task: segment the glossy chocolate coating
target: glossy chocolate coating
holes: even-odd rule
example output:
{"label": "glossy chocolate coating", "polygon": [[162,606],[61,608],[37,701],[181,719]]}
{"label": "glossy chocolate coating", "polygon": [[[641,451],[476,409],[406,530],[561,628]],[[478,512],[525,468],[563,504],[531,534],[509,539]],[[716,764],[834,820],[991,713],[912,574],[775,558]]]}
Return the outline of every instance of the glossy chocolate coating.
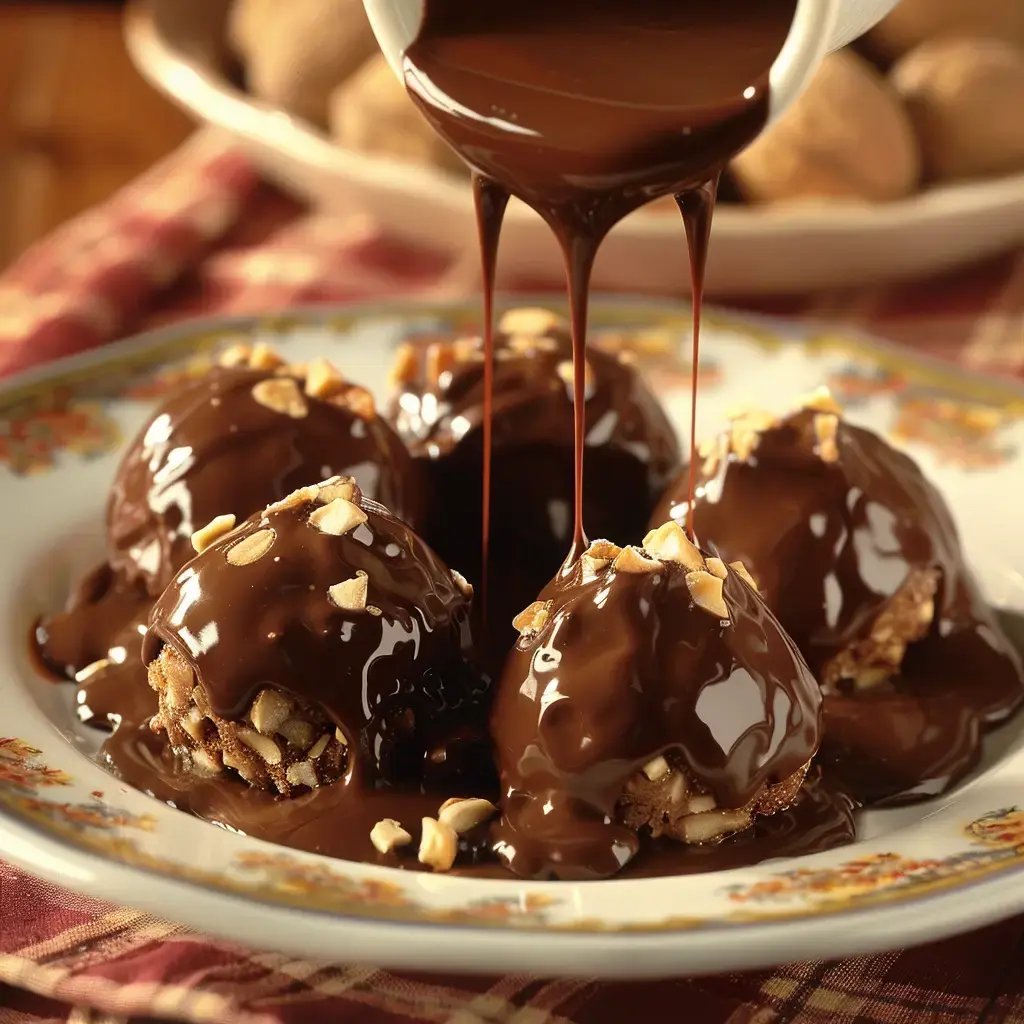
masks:
{"label": "glossy chocolate coating", "polygon": [[[573,394],[568,372],[571,362],[571,338],[564,327],[547,330],[531,348],[503,333],[496,337],[492,464],[490,606],[492,645],[502,656],[516,637],[507,624],[552,577],[569,550],[573,536]],[[481,585],[481,532],[483,368],[480,341],[468,340],[462,353],[439,374],[430,373],[425,349],[419,349],[415,371],[388,406],[397,429],[424,468],[434,502],[428,512],[424,534],[444,558],[477,586]],[[595,350],[586,355],[591,372],[586,404],[586,475],[584,485],[584,513],[591,536],[641,540],[648,515],[681,458],[675,433],[659,403],[635,369],[611,354]]]}
{"label": "glossy chocolate coating", "polygon": [[695,780],[713,794],[720,808],[742,808],[768,784],[785,780],[811,760],[820,740],[820,693],[800,654],[757,594],[733,571],[724,579],[723,596],[731,618],[723,620],[694,604],[681,565],[666,563],[660,573],[623,572],[611,567],[589,576],[581,560],[567,576],[555,580],[540,597],[551,601],[548,618],[538,633],[522,638],[509,657],[495,699],[491,725],[501,779],[503,820],[497,831],[497,851],[514,873],[533,878],[601,878],[615,874],[639,849],[638,836],[616,820],[616,805],[627,779],[654,756],[676,750]]}
{"label": "glossy chocolate coating", "polygon": [[203,378],[171,396],[144,427],[125,454],[111,490],[107,513],[109,562],[125,581],[138,581],[155,598],[193,554],[189,536],[218,515],[233,513],[239,521],[297,488],[335,474],[353,475],[368,496],[384,503],[399,516],[415,521],[418,492],[404,447],[387,424],[377,416],[366,419],[334,401],[306,398],[307,414],[298,419],[276,411],[254,400],[253,386],[274,376],[273,372],[245,367],[215,367]]}
{"label": "glossy chocolate coating", "polygon": [[[300,503],[259,513],[199,554],[180,573],[154,605],[142,656],[150,664],[164,644],[169,644],[190,664],[214,711],[225,719],[239,719],[262,688],[272,688],[323,708],[355,753],[343,783],[355,792],[383,784],[419,786],[458,773],[460,766],[445,760],[447,740],[461,741],[464,731],[480,719],[479,702],[486,687],[470,666],[470,602],[447,567],[409,528],[377,503],[361,500],[365,521],[339,536],[320,531],[309,520],[317,505]],[[368,575],[367,607],[361,611],[340,609],[329,596],[329,588],[360,573]],[[248,537],[273,530],[273,546],[254,563],[237,565],[228,560],[231,550]]]}
{"label": "glossy chocolate coating", "polygon": [[[836,437],[837,460],[828,462],[815,453],[812,409],[791,415],[763,433],[748,459],[730,454],[701,475],[693,513],[699,543],[728,560],[742,560],[757,581],[765,599],[818,675],[831,657],[864,634],[913,569],[936,568],[940,573],[933,623],[927,635],[909,648],[900,678],[866,693],[831,692],[826,695],[824,760],[862,799],[877,800],[930,795],[945,788],[976,762],[980,726],[1010,715],[1024,695],[1019,655],[1002,632],[964,561],[956,529],[945,501],[912,460],[871,431],[840,420]],[[686,520],[688,479],[683,471],[668,490],[651,521]]]}

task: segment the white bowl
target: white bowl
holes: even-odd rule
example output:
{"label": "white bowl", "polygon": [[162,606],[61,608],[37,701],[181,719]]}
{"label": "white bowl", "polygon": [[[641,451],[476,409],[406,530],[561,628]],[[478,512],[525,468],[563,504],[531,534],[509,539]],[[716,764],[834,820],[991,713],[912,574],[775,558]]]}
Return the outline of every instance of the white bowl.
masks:
{"label": "white bowl", "polygon": [[[335,145],[322,130],[255,99],[233,84],[227,71],[223,33],[228,0],[133,0],[126,11],[126,43],[137,66],[148,80],[200,120],[216,126],[235,139],[267,177],[312,204],[342,213],[368,213],[386,233],[452,253],[451,284],[473,287],[478,279],[475,225],[468,183],[442,171],[352,152]],[[747,295],[802,292],[824,288],[852,286],[940,273],[1024,243],[1024,179],[1023,175],[932,189],[905,200],[886,204],[808,202],[759,208],[722,205],[716,214],[707,278],[708,291],[718,294]],[[682,226],[676,217],[641,211],[621,224],[606,241],[595,271],[595,286],[608,290],[685,293],[689,286]],[[562,259],[547,227],[532,211],[515,202],[508,209],[501,244],[501,278],[505,287],[517,281],[537,285],[562,281]]]}

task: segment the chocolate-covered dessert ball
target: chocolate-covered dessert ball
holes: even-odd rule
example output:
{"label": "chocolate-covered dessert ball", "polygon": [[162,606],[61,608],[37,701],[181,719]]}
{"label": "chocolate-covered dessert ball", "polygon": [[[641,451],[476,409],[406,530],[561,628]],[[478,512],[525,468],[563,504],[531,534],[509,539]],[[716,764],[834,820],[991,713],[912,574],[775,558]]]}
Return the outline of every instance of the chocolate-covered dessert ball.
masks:
{"label": "chocolate-covered dessert ball", "polygon": [[304,366],[289,366],[265,344],[235,346],[208,375],[170,397],[141,431],[124,456],[111,490],[107,513],[109,562],[121,579],[138,582],[151,596],[157,596],[193,554],[189,537],[217,515],[233,513],[239,521],[302,486],[335,474],[353,475],[366,496],[382,502],[398,516],[414,522],[417,493],[410,458],[395,432],[376,412],[368,391],[347,381],[323,358]]}
{"label": "chocolate-covered dessert ball", "polygon": [[[515,309],[500,317],[495,344],[491,510],[491,577],[501,584],[489,590],[493,618],[504,626],[550,579],[569,551],[573,529],[573,405],[571,337],[565,321],[543,309]],[[394,369],[397,391],[391,406],[393,422],[433,482],[430,493],[445,496],[428,511],[424,534],[450,564],[458,565],[472,582],[480,584],[482,475],[483,471],[484,353],[480,337],[402,346]],[[639,542],[646,529],[647,518],[680,459],[675,432],[658,402],[634,368],[616,356],[592,349],[587,354],[586,432],[584,519],[590,534]]]}
{"label": "chocolate-covered dessert ball", "polygon": [[641,832],[690,844],[716,843],[751,827],[756,816],[784,810],[795,800],[819,742],[821,693],[799,652],[759,596],[742,565],[704,556],[675,523],[669,522],[648,534],[641,549],[596,541],[566,575],[559,575],[515,621],[522,635],[506,662],[490,721],[501,778],[502,820],[497,828],[495,850],[513,872],[531,878],[595,878],[613,875],[638,852]]}
{"label": "chocolate-covered dessert ball", "polygon": [[[746,409],[733,415],[729,429],[702,446],[694,513],[694,530],[700,545],[727,560],[741,560],[826,691],[824,753],[844,777],[859,776],[855,788],[863,799],[932,794],[969,768],[977,756],[979,726],[1003,718],[1018,706],[1023,695],[1020,658],[1002,633],[965,562],[954,523],[943,498],[911,459],[871,431],[847,422],[826,388],[818,390],[787,416]],[[687,472],[682,472],[669,489],[656,514],[684,524],[688,509]]]}
{"label": "chocolate-covered dessert ball", "polygon": [[185,767],[202,774],[235,773],[251,785],[289,795],[341,780],[356,793],[385,785],[414,787],[458,777],[460,756],[472,757],[486,746],[482,724],[476,752],[467,737],[481,720],[482,681],[469,665],[471,586],[449,568],[403,523],[378,504],[363,498],[352,478],[339,477],[300,489],[236,526],[230,514],[213,520],[195,537],[200,553],[183,569],[154,605],[142,654],[160,705],[152,727],[163,730]]}

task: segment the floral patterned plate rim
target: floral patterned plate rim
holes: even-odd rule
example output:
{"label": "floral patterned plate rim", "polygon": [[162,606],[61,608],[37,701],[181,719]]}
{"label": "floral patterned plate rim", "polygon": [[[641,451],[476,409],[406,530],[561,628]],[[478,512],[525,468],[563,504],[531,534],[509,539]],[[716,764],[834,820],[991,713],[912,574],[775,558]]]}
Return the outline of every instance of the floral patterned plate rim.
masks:
{"label": "floral patterned plate rim", "polygon": [[[77,724],[69,687],[44,680],[33,664],[26,639],[36,617],[59,606],[73,577],[99,558],[103,502],[121,448],[169,388],[205,370],[217,348],[249,335],[271,341],[297,362],[323,352],[381,396],[392,349],[407,336],[438,334],[476,322],[476,304],[394,304],[287,312],[281,316],[206,319],[169,327],[26,374],[0,387],[0,496],[9,510],[0,558],[0,707],[0,857],[70,888],[144,909],[207,931],[292,953],[402,967],[632,976],[725,970],[902,945],[974,927],[1024,909],[1024,738],[1012,723],[989,736],[982,766],[955,791],[924,804],[864,814],[858,842],[840,850],[705,875],[578,884],[449,878],[332,860],[228,833],[127,788],[92,761],[96,736]],[[711,426],[739,399],[777,407],[824,380],[845,403],[850,416],[884,431],[911,452],[946,495],[962,529],[965,547],[993,603],[1024,612],[1024,539],[1016,516],[1024,452],[1024,387],[976,375],[880,343],[777,320],[713,312],[706,327],[699,425]],[[675,304],[610,297],[594,303],[594,344],[632,348],[682,434],[688,414],[688,308]]]}

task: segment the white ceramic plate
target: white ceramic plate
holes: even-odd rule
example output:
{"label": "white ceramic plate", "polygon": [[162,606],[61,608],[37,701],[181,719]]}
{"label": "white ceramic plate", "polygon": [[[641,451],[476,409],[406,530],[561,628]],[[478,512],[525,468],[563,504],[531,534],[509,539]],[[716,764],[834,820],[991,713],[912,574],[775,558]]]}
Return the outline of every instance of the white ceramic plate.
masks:
{"label": "white ceramic plate", "polygon": [[[91,761],[98,736],[75,722],[70,685],[49,683],[32,667],[27,640],[34,619],[61,606],[72,578],[100,558],[103,501],[123,444],[150,414],[159,395],[209,366],[211,350],[243,335],[260,335],[296,362],[322,353],[381,395],[392,349],[404,335],[465,327],[477,318],[474,307],[390,306],[386,308],[292,313],[270,320],[214,320],[166,329],[23,376],[0,389],[0,501],[5,510],[0,572],[0,856],[70,888],[138,907],[246,943],[308,956],[396,967],[632,976],[708,972],[906,945],[984,924],[1024,908],[1024,727],[1011,724],[989,738],[984,767],[952,794],[924,805],[863,814],[857,844],[811,857],[698,876],[573,884],[451,878],[326,859],[229,833],[126,788]],[[827,380],[852,415],[903,442],[951,500],[970,555],[994,603],[1024,611],[1024,535],[1018,526],[1024,449],[1024,390],[907,356],[877,343],[818,335],[783,322],[709,316],[700,422],[706,430],[738,399],[783,408],[791,398]],[[631,345],[676,423],[686,422],[688,313],[684,307],[609,299],[594,308],[595,343]]]}
{"label": "white ceramic plate", "polygon": [[[218,127],[239,144],[263,172],[290,191],[330,210],[365,213],[392,235],[449,252],[454,256],[450,285],[475,287],[479,274],[472,204],[467,182],[429,167],[404,164],[340,149],[319,129],[260,102],[232,85],[225,71],[223,25],[227,0],[133,0],[126,17],[126,41],[137,66],[152,83],[202,121]],[[821,288],[851,286],[943,272],[1024,243],[1024,174],[1011,177],[935,189],[891,204],[811,203],[766,208],[720,207],[715,218],[707,278],[707,291],[721,295],[801,293]],[[683,233],[678,216],[640,212],[621,224],[604,244],[595,272],[595,285],[606,290],[683,294],[689,289]],[[537,286],[563,280],[562,260],[548,228],[527,207],[511,203],[502,235],[500,273],[505,282],[526,280]]]}

